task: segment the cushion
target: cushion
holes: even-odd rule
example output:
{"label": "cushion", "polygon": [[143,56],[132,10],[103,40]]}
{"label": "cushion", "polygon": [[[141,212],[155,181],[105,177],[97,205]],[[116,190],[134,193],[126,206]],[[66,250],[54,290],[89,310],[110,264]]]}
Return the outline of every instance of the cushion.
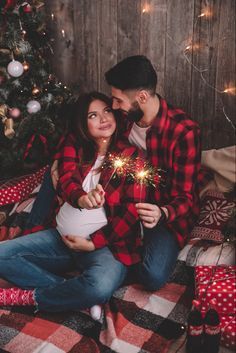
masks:
{"label": "cushion", "polygon": [[215,242],[220,243],[224,240],[224,236],[222,231],[230,218],[232,213],[235,206],[235,202],[226,198],[222,192],[215,190],[208,190],[204,195],[201,201],[201,205],[200,214],[198,222],[190,234],[190,238],[198,238]]}

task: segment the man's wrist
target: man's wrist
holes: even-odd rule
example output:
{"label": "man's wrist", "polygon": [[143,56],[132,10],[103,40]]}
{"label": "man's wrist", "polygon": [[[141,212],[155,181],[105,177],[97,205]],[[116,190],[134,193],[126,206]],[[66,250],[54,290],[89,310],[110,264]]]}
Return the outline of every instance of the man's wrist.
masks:
{"label": "man's wrist", "polygon": [[164,212],[163,208],[160,207],[161,217],[159,219],[158,223],[159,225],[162,224],[166,223],[167,219],[167,215],[165,211]]}

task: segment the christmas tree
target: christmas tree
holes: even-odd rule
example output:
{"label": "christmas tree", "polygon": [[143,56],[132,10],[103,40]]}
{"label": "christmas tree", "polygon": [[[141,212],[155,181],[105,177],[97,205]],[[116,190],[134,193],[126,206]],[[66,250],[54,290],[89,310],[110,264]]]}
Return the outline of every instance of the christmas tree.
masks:
{"label": "christmas tree", "polygon": [[65,128],[66,118],[60,115],[61,108],[65,105],[71,94],[67,87],[57,80],[50,70],[49,59],[53,52],[50,39],[46,27],[44,5],[43,1],[35,0],[30,1],[0,0],[0,179],[5,179],[10,177],[29,173],[48,163],[53,154],[56,145]]}

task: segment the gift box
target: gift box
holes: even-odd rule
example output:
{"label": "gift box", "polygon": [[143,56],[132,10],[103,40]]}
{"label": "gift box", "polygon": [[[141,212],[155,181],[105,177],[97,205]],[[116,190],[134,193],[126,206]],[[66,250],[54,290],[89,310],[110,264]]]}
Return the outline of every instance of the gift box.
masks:
{"label": "gift box", "polygon": [[195,266],[195,291],[196,297],[201,303],[201,310],[204,315],[209,308],[209,301],[214,298],[217,302],[216,309],[220,315],[230,315],[235,314],[236,310],[236,287],[235,278],[236,266]]}
{"label": "gift box", "polygon": [[235,351],[236,347],[236,319],[235,315],[233,316],[222,316],[221,319],[221,345],[226,347],[234,351]]}
{"label": "gift box", "polygon": [[45,171],[47,170],[48,166],[45,166],[36,172],[32,174],[26,175],[16,178],[14,178],[5,182],[0,182],[0,206],[5,205],[7,205],[21,201],[26,198],[27,198],[34,189],[42,182],[44,175]]}

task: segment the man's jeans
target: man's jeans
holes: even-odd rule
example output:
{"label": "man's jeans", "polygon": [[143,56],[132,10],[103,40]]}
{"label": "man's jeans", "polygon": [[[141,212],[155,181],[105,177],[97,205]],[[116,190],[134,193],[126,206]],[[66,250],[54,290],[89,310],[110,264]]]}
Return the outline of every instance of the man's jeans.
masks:
{"label": "man's jeans", "polygon": [[142,263],[138,264],[137,272],[138,280],[146,289],[151,290],[157,290],[163,286],[168,280],[174,268],[177,258],[179,250],[179,247],[175,238],[164,226],[157,226],[151,229],[144,228],[144,240],[143,259]]}
{"label": "man's jeans", "polygon": [[[110,250],[106,247],[90,252],[75,252],[66,247],[56,229],[50,229],[0,243],[0,277],[5,279],[24,289],[35,289],[35,298],[37,303],[38,309],[53,312],[71,310],[79,310],[91,307],[96,304],[101,304],[107,302],[110,298],[115,290],[121,285],[125,278],[127,273],[127,267],[115,259]],[[71,279],[66,279],[59,274],[66,272],[75,269],[82,271],[80,275]]]}

